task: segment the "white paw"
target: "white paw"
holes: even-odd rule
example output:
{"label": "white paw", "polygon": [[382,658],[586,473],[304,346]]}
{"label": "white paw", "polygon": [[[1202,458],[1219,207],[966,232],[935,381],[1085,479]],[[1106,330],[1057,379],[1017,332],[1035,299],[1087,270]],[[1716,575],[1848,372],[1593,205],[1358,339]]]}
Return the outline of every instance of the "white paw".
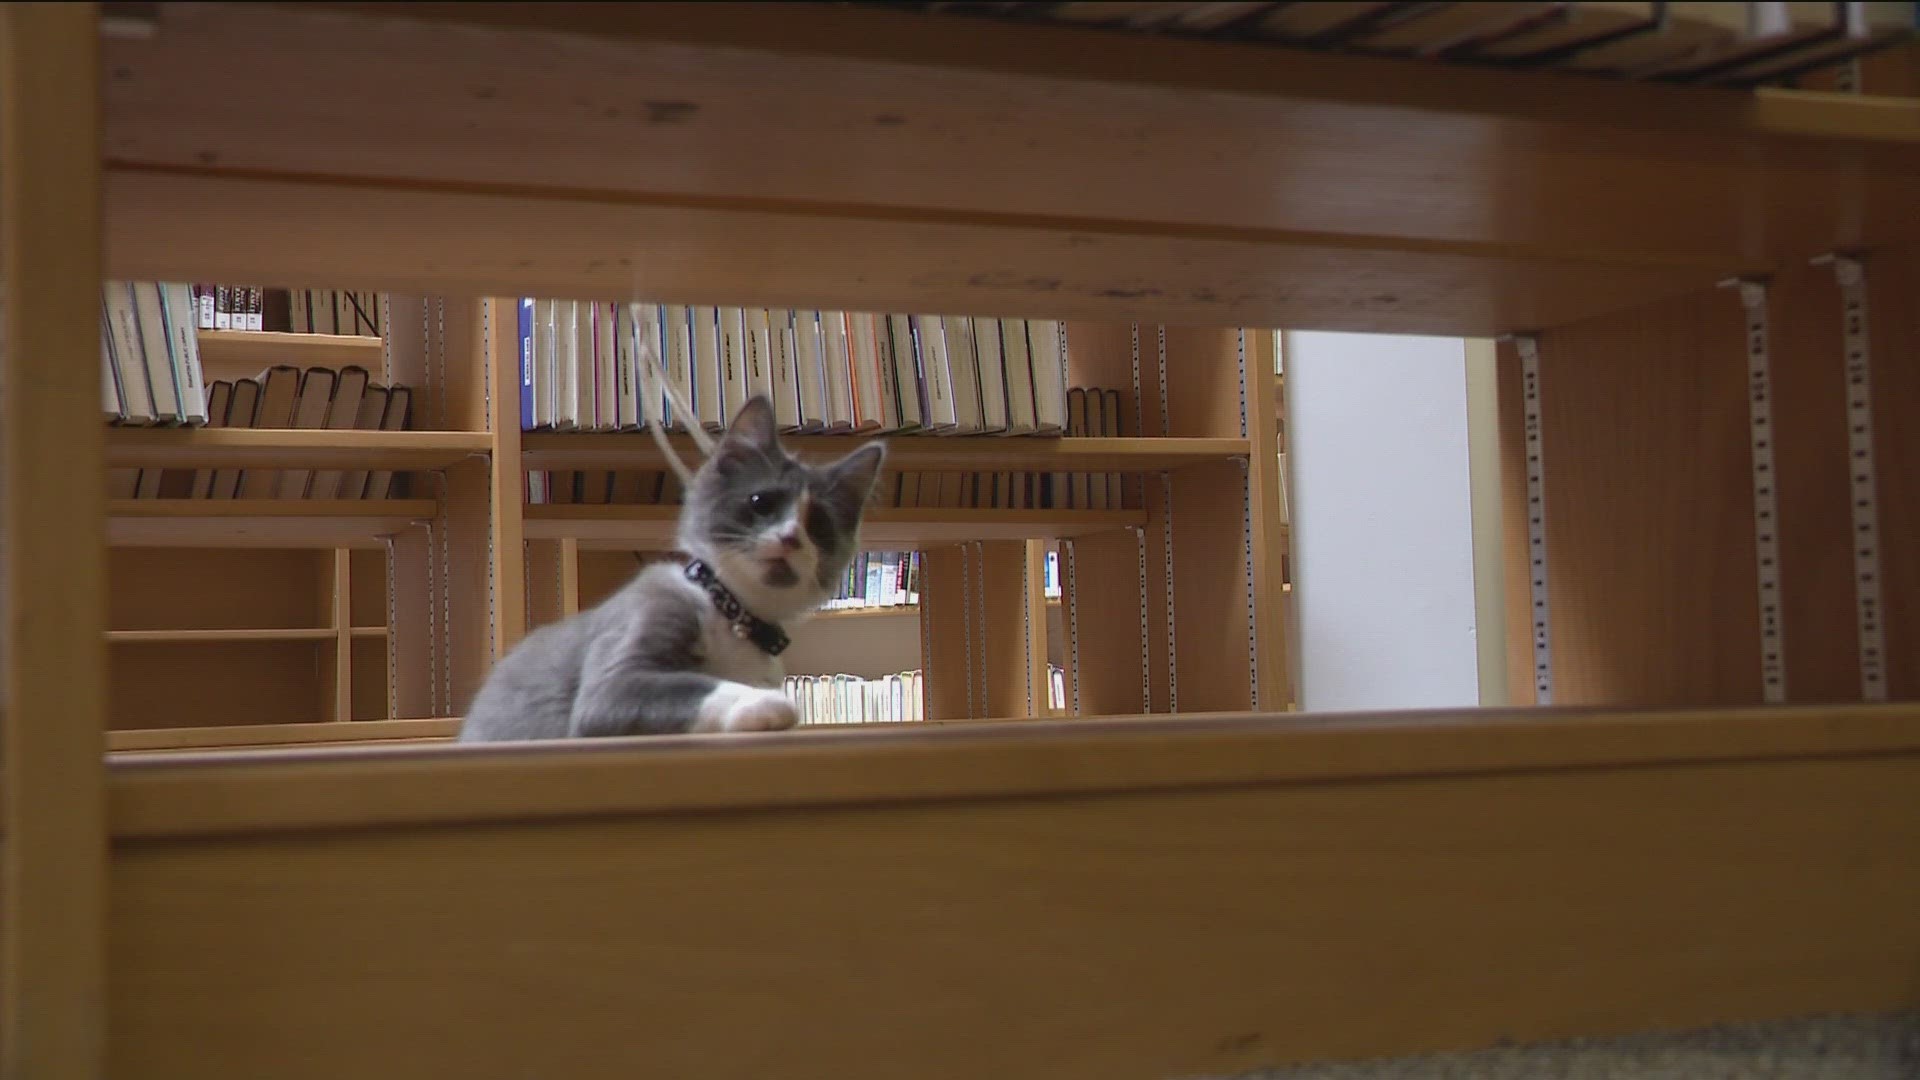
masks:
{"label": "white paw", "polygon": [[738,684],[723,684],[702,702],[694,730],[704,732],[727,732],[783,730],[795,726],[798,719],[796,710],[784,694],[779,691],[756,688]]}

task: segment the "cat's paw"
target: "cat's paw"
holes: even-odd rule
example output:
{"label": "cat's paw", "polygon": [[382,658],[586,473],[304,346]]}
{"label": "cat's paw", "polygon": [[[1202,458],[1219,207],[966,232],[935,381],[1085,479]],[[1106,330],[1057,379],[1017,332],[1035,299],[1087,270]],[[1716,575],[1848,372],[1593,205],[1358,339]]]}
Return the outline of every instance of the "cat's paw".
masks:
{"label": "cat's paw", "polygon": [[704,732],[772,731],[790,728],[798,723],[797,712],[789,699],[781,692],[733,684],[717,688],[702,702],[694,730]]}

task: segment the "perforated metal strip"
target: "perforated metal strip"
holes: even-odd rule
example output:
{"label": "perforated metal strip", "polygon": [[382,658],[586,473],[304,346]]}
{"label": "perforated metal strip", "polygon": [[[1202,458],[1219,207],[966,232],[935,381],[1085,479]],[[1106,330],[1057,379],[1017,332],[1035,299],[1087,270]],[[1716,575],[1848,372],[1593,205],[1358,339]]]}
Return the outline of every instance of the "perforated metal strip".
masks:
{"label": "perforated metal strip", "polygon": [[[1250,707],[1257,711],[1260,707],[1256,597],[1255,589],[1253,535],[1251,525],[1251,496],[1252,472],[1249,459],[1242,457],[1239,461],[1242,477],[1242,514],[1243,564],[1246,605]],[[1240,431],[1243,439],[1248,437],[1249,427],[1246,351],[1246,332],[1242,330],[1235,336],[1239,378]]]}
{"label": "perforated metal strip", "polygon": [[1863,700],[1877,702],[1888,698],[1884,665],[1885,643],[1871,385],[1871,358],[1868,319],[1866,274],[1859,258],[1841,255],[1831,258],[1842,294],[1849,479],[1860,676]]}
{"label": "perforated metal strip", "polygon": [[[492,303],[479,301],[481,310],[480,364],[483,386],[483,414],[489,424],[494,414],[492,407],[492,366],[493,346]],[[486,538],[488,653],[497,637],[499,616],[497,602],[497,563],[502,554],[494,550],[494,529],[488,528],[484,533]],[[489,520],[500,513],[500,508],[493,502],[500,494],[490,481],[488,485]],[[444,327],[445,300],[441,304],[441,346],[444,354],[446,341]],[[525,633],[523,626],[516,629],[516,637]],[[519,498],[517,491],[512,497]]]}
{"label": "perforated metal strip", "polygon": [[1745,318],[1745,352],[1749,411],[1750,455],[1754,500],[1763,701],[1774,705],[1786,699],[1786,676],[1779,551],[1777,477],[1774,458],[1770,365],[1770,351],[1766,283],[1758,280],[1741,280],[1727,283],[1738,288]]}
{"label": "perforated metal strip", "polygon": [[979,665],[980,709],[983,716],[989,709],[990,700],[989,665],[987,661],[986,642],[988,627],[986,604],[986,578],[984,562],[984,543],[975,540],[973,544],[980,582],[978,592],[978,624],[981,635],[981,661]]}
{"label": "perforated metal strip", "polygon": [[1540,401],[1541,386],[1537,337],[1523,335],[1513,338],[1522,369],[1526,460],[1527,523],[1535,701],[1541,705],[1552,705],[1553,688],[1545,513],[1543,446]]}
{"label": "perforated metal strip", "polygon": [[1073,716],[1082,716],[1079,644],[1077,613],[1077,584],[1074,541],[1068,538],[1064,541],[1065,571],[1064,606],[1068,637],[1068,659],[1070,666],[1070,709]]}
{"label": "perforated metal strip", "polygon": [[1029,717],[1040,718],[1046,715],[1046,698],[1036,699],[1033,682],[1032,649],[1033,636],[1031,594],[1031,561],[1023,544],[1021,562],[1020,607],[1022,615],[1023,679]]}
{"label": "perforated metal strip", "polygon": [[967,545],[962,545],[960,556],[962,575],[963,627],[965,658],[965,675],[967,698],[967,715],[970,720],[977,717],[974,692],[975,686],[973,651],[972,591],[971,566],[968,558]]}
{"label": "perforated metal strip", "polygon": [[[1173,505],[1173,489],[1169,472],[1160,473],[1163,497],[1163,549],[1167,635],[1168,703],[1170,713],[1178,713],[1177,644],[1176,640]],[[1161,412],[1161,435],[1170,435],[1170,405],[1168,384],[1166,327],[1158,326],[1158,371]]]}
{"label": "perforated metal strip", "polygon": [[[1142,713],[1151,713],[1153,709],[1150,676],[1151,672],[1150,659],[1147,573],[1146,568],[1146,545],[1143,528],[1135,526],[1130,528],[1136,538],[1140,660],[1142,699]],[[1140,328],[1137,322],[1131,325],[1131,350],[1133,401],[1135,414],[1135,434],[1145,435],[1143,416]],[[1144,476],[1139,480],[1141,500],[1144,506]]]}

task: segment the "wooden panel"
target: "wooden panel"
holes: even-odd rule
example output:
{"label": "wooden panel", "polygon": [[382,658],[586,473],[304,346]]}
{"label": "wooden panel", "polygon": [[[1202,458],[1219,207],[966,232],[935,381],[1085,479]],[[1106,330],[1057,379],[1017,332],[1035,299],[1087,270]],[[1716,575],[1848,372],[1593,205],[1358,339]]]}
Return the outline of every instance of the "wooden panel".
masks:
{"label": "wooden panel", "polygon": [[[931,1078],[1018,1075],[1040,1060],[1062,1079],[1223,1075],[1304,1059],[1473,1047],[1506,1041],[1909,1005],[1920,940],[1920,754],[1879,749],[1836,757],[1784,757],[1783,743],[1839,745],[1861,724],[1757,712],[1705,722],[1717,738],[1769,759],[1688,761],[1678,748],[1704,733],[1678,717],[1508,726],[1498,734],[1334,727],[1222,741],[1202,753],[1244,777],[1280,767],[1319,779],[1144,789],[1193,762],[1194,741],[1136,740],[1124,760],[1096,750],[1126,726],[1068,722],[707,740],[716,753],[397,750],[274,755],[224,772],[258,777],[249,793],[309,789],[324,760],[467,762],[453,794],[499,780],[504,761],[571,760],[563,774],[661,805],[648,776],[677,772],[680,809],[457,827],[123,838],[115,847],[114,1075],[222,1074],[330,1077],[392,1071],[504,1078],[565,1063],[571,1076],[764,1076],[768,1059],[816,1062],[848,1078],[899,1076],[903,1061]],[[155,757],[114,762],[117,819],[205,798],[207,765]],[[953,799],[952,751],[968,747],[973,791],[1051,761],[1027,777],[1122,785],[1099,794]],[[728,813],[684,813],[684,796],[705,790],[737,801]],[[1374,774],[1326,773],[1343,749],[1385,766]],[[947,751],[936,771],[888,771],[935,744]],[[832,774],[837,802],[780,803]],[[733,1009],[764,999],[779,1019],[741,1026]],[[900,802],[845,801],[850,791],[884,787]],[[875,752],[830,762],[804,745]],[[527,1008],[527,985],[569,1008]],[[403,770],[416,809],[441,810]],[[1512,767],[1519,744],[1531,744],[1537,763]],[[1611,753],[1629,761],[1566,768]],[[647,920],[619,899],[646,897]]]}
{"label": "wooden panel", "polygon": [[209,369],[229,368],[250,374],[275,364],[292,363],[302,367],[360,365],[373,369],[380,364],[384,344],[381,338],[366,336],[262,331],[200,330],[197,335],[202,364]]}
{"label": "wooden panel", "polygon": [[987,541],[976,546],[973,580],[979,617],[976,644],[982,691],[978,715],[985,717],[1031,717],[1036,715],[1030,698],[1032,671],[1027,631],[1028,593],[1026,578],[1028,563],[1026,544],[1014,541]]}
{"label": "wooden panel", "polygon": [[1257,649],[1250,609],[1246,518],[1248,471],[1236,463],[1189,470],[1177,479],[1169,512],[1172,522],[1173,640],[1178,712],[1200,712],[1251,710]]}
{"label": "wooden panel", "polygon": [[[812,5],[763,4],[718,10],[702,5],[340,5],[340,11],[183,3],[161,9],[162,33],[108,43],[108,155],[113,162],[217,173],[344,177],[443,189],[510,188],[596,200],[763,209],[789,217],[859,211],[877,219],[1016,222],[1031,228],[1182,239],[1233,230],[1264,239],[1416,254],[1424,249],[1729,271],[1758,258],[1800,258],[1825,245],[1920,234],[1906,210],[1916,193],[1920,106],[1788,91],[1738,92],[1615,82]],[[1317,281],[1323,317],[1343,301],[1389,309],[1372,280]],[[1039,294],[1023,260],[999,264],[991,289]],[[1170,258],[1137,284],[1159,284],[1178,271]],[[230,102],[217,116],[199,107],[211,95]],[[994,168],[980,168],[979,147],[994,147]],[[328,103],[288,111],[288,100]]]}
{"label": "wooden panel", "polygon": [[339,500],[186,500],[114,499],[108,504],[107,537],[112,545],[128,547],[228,547],[295,548],[375,547],[384,539],[432,518],[439,508],[432,499]]}
{"label": "wooden panel", "polygon": [[[1831,268],[1794,267],[1770,282],[1769,313],[1773,350],[1774,419],[1776,466],[1779,472],[1780,554],[1787,690],[1790,701],[1858,701],[1861,693],[1852,557],[1841,301]],[[1883,522],[1883,548],[1903,547]],[[1900,606],[1896,593],[1886,593],[1889,608]],[[1875,374],[1893,365],[1883,360],[1875,366]]]}
{"label": "wooden panel", "polygon": [[[1734,292],[1718,289],[1632,313],[1550,332],[1542,338],[1542,384],[1556,699],[1564,703],[1737,704],[1760,700],[1758,603],[1742,316]],[[1857,700],[1861,693],[1853,576],[1840,295],[1830,267],[1793,267],[1770,279],[1769,311],[1783,627],[1789,701]],[[1920,522],[1920,494],[1912,479],[1920,462],[1920,435],[1907,420],[1920,402],[1920,386],[1901,358],[1920,345],[1910,295],[1920,274],[1913,250],[1883,248],[1868,259],[1871,325],[1889,690],[1897,698],[1920,697],[1919,551],[1904,540]],[[1508,352],[1501,361],[1510,620],[1526,612],[1524,500],[1516,363]],[[1526,619],[1511,623],[1513,683],[1531,701]]]}
{"label": "wooden panel", "polygon": [[118,753],[285,746],[451,738],[458,733],[460,721],[455,717],[407,720],[371,720],[348,723],[254,724],[248,725],[109,732],[107,738],[108,751]]}
{"label": "wooden panel", "polygon": [[228,550],[183,548],[177,549],[112,549],[108,557],[109,626],[117,630],[190,630],[315,628],[328,626],[326,610],[317,602],[314,585],[329,554],[307,550]]}
{"label": "wooden panel", "polygon": [[[1087,536],[1075,539],[1075,588],[1079,618],[1080,662],[1077,672],[1083,716],[1130,714],[1151,707],[1143,698],[1143,671],[1146,649],[1141,630],[1142,563],[1136,530]],[[1135,400],[1133,367],[1135,331],[1131,324],[1069,323],[1068,328],[1070,385],[1118,390],[1123,427],[1131,435],[1148,435],[1137,421],[1143,405]],[[1143,483],[1159,486],[1158,476],[1126,477],[1124,487],[1126,506],[1144,506]],[[1140,375],[1157,408],[1157,351],[1150,348]]]}
{"label": "wooden panel", "polygon": [[384,627],[388,620],[387,594],[388,588],[386,560],[382,551],[357,550],[350,553],[351,560],[352,586],[350,616],[354,627]]}
{"label": "wooden panel", "polygon": [[172,429],[114,428],[107,432],[107,459],[110,466],[174,468],[208,466],[286,466],[414,470],[439,468],[488,453],[490,441],[481,433],[409,431],[393,432],[337,430],[270,430],[227,428]]}
{"label": "wooden panel", "polygon": [[110,673],[110,727],[114,730],[225,725],[296,723],[332,719],[335,670],[332,640],[202,643],[154,643],[115,648]]}
{"label": "wooden panel", "polygon": [[347,716],[337,718],[348,721],[381,721],[391,717],[386,661],[387,645],[384,636],[376,637],[355,637],[346,642],[351,658],[351,683],[345,689],[347,704]]}
{"label": "wooden panel", "polygon": [[858,310],[951,312],[1012,317],[1103,319],[1161,318],[1179,323],[1490,336],[1515,326],[1555,325],[1686,291],[1713,281],[1721,270],[1625,267],[1412,249],[1381,252],[1322,236],[1267,242],[1250,230],[1212,230],[1202,237],[1130,236],[1092,224],[1041,225],[993,219],[930,223],[823,208],[791,215],[704,201],[658,205],[258,179],[209,178],[168,172],[123,170],[108,173],[109,271],[122,278],[176,280],[194,275],[295,287],[314,280],[354,281],[396,292],[549,296]]}
{"label": "wooden panel", "polygon": [[980,584],[970,565],[971,551],[961,546],[923,550],[919,608],[923,679],[923,713],[928,720],[964,719],[980,715],[975,669],[980,628],[975,599]]}
{"label": "wooden panel", "polygon": [[0,899],[0,1072],[9,1077],[91,1080],[104,1074],[107,886],[101,736],[107,717],[105,495],[98,332],[101,267],[98,60],[94,5],[8,5],[0,14],[0,302],[5,312],[0,359],[0,685],[4,685],[4,868]]}
{"label": "wooden panel", "polygon": [[[387,662],[391,677],[393,715],[407,719],[447,715],[450,710],[444,703],[444,658],[440,554],[444,533],[430,517],[384,541],[391,595]],[[427,380],[427,302],[419,296],[386,295],[383,325],[388,333],[381,366],[382,382],[416,387],[415,424],[429,427],[446,413],[434,400],[444,394],[443,382]],[[424,478],[410,481],[410,486],[436,492],[438,481]]]}
{"label": "wooden panel", "polygon": [[[1555,703],[1659,705],[1752,703],[1760,700],[1759,628],[1743,326],[1737,294],[1716,289],[1633,312],[1551,331],[1541,337],[1541,403]],[[1523,562],[1528,558],[1523,524],[1508,558]],[[1523,617],[1512,632],[1524,641],[1532,621]],[[1795,407],[1783,388],[1782,411]]]}
{"label": "wooden panel", "polygon": [[503,656],[520,641],[528,624],[524,604],[522,509],[525,503],[526,469],[521,457],[518,307],[514,300],[486,300],[480,306],[470,343],[449,343],[449,363],[456,369],[484,368],[485,429],[491,434],[491,587],[494,593],[493,658]]}

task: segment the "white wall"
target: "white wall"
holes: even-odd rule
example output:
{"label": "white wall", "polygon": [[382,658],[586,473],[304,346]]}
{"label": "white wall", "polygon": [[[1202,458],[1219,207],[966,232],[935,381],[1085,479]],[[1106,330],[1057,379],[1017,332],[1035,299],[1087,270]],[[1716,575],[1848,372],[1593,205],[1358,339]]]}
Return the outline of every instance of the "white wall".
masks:
{"label": "white wall", "polygon": [[1467,342],[1460,339],[1292,332],[1284,340],[1296,633],[1302,710],[1387,709],[1480,705],[1467,383]]}

